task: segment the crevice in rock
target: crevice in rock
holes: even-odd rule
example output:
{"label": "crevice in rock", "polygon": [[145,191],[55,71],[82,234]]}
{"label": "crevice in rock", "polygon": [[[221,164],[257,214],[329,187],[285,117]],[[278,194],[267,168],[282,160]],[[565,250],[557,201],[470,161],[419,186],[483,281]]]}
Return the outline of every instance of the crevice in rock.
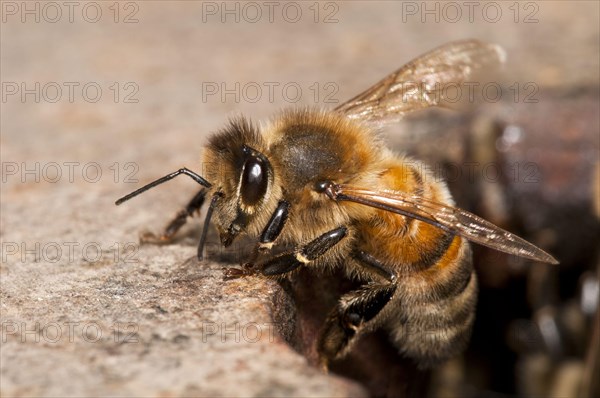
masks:
{"label": "crevice in rock", "polygon": [[[334,306],[341,295],[357,286],[357,283],[347,279],[340,269],[330,274],[319,272],[304,268],[290,278],[279,282],[281,289],[272,297],[272,316],[280,334],[293,349],[307,358],[310,365],[318,366],[316,344],[323,324],[328,313]],[[412,361],[401,356],[396,348],[389,341],[387,334],[383,331],[378,331],[360,337],[353,349],[347,356],[331,363],[330,372],[355,381],[364,386],[373,397],[414,397],[426,395],[430,372],[418,370]]]}

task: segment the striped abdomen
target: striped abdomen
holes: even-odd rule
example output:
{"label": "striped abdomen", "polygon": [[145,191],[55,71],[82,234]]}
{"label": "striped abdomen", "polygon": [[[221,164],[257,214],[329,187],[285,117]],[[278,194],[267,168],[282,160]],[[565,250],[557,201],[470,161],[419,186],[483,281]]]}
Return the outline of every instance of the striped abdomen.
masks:
{"label": "striped abdomen", "polygon": [[[376,210],[371,218],[361,223],[359,243],[361,249],[375,256],[387,267],[397,274],[397,290],[382,315],[381,325],[387,328],[398,348],[407,355],[416,359],[423,365],[431,364],[446,359],[463,350],[468,341],[474,318],[477,289],[476,277],[473,270],[470,246],[466,240],[426,223],[382,210]],[[437,180],[416,162],[407,162],[397,159],[385,165],[379,175],[382,188],[417,194],[444,204],[454,205],[445,184]]]}

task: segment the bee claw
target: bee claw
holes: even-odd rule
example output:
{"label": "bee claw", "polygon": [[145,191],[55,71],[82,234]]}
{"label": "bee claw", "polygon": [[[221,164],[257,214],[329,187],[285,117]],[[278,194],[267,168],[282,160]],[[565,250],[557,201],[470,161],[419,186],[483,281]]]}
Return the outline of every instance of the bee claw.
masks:
{"label": "bee claw", "polygon": [[223,274],[223,280],[230,280],[239,278],[243,276],[243,270],[242,270],[238,268],[222,268]]}
{"label": "bee claw", "polygon": [[256,273],[255,269],[254,264],[250,263],[245,263],[239,268],[223,268],[224,276],[224,280],[228,280],[237,279],[242,277],[254,275]]}
{"label": "bee claw", "polygon": [[167,244],[172,243],[173,238],[165,234],[161,235],[157,235],[149,230],[145,230],[140,232],[139,236],[139,240],[140,244],[144,244],[163,245]]}

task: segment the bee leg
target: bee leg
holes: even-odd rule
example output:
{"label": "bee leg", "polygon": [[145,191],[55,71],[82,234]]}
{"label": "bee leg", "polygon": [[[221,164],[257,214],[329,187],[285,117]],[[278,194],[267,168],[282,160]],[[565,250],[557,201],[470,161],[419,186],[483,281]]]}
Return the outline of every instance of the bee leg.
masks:
{"label": "bee leg", "polygon": [[278,204],[269,221],[262,231],[258,242],[253,252],[250,263],[254,262],[260,253],[264,253],[268,252],[272,249],[274,242],[280,234],[287,220],[290,206],[289,202],[282,200]]}
{"label": "bee leg", "polygon": [[373,256],[361,250],[354,250],[352,253],[352,257],[356,260],[359,266],[367,272],[383,278],[390,283],[396,283],[396,274],[392,271],[387,268],[383,263]]}
{"label": "bee leg", "polygon": [[178,231],[187,221],[188,217],[192,216],[194,212],[199,211],[205,200],[206,193],[206,189],[201,189],[189,202],[184,209],[180,210],[177,214],[169,223],[165,228],[161,235],[157,236],[151,232],[143,232],[140,236],[140,243],[159,244],[167,244],[171,242]]}
{"label": "bee leg", "polygon": [[254,274],[255,273],[254,264],[259,256],[268,252],[272,249],[274,242],[280,234],[287,220],[290,206],[289,202],[282,200],[278,204],[269,221],[263,230],[248,262],[244,263],[240,268],[224,268],[224,278],[227,280]]}
{"label": "bee leg", "polygon": [[358,289],[343,296],[329,315],[326,321],[318,343],[318,351],[321,363],[326,368],[329,361],[342,355],[348,351],[356,335],[362,330],[364,325],[375,317],[387,304],[396,290],[396,274],[375,257],[361,250],[355,249],[351,255],[361,269],[371,275],[385,281],[381,283],[372,282]]}
{"label": "bee leg", "polygon": [[261,263],[256,263],[257,272],[266,276],[276,276],[288,273],[298,268],[299,266],[307,264],[317,259],[342,240],[348,234],[348,227],[339,227],[328,232],[316,238],[307,244],[296,250],[285,252]]}
{"label": "bee leg", "polygon": [[321,365],[326,369],[330,361],[339,357],[348,352],[356,336],[365,329],[365,325],[381,312],[390,300],[396,289],[396,283],[381,284],[372,282],[343,296],[329,315],[325,323],[318,342],[317,349]]}

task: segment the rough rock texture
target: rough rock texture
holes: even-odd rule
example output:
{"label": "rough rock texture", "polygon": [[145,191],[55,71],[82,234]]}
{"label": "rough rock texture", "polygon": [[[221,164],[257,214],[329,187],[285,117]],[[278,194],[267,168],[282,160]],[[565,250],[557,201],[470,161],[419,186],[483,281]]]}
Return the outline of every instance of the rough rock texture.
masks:
{"label": "rough rock texture", "polygon": [[[352,96],[413,57],[447,41],[471,37],[501,44],[509,53],[501,85],[505,88],[501,115],[510,115],[516,107],[525,123],[531,105],[523,102],[528,81],[542,88],[598,87],[598,4],[594,2],[532,2],[516,16],[505,2],[498,23],[484,19],[479,7],[472,23],[465,8],[458,23],[406,14],[405,2],[320,3],[318,17],[311,2],[301,3],[302,16],[297,23],[283,19],[280,3],[271,24],[266,7],[257,23],[247,21],[255,14],[226,17],[205,7],[222,7],[223,2],[120,2],[118,16],[112,2],[97,2],[102,14],[96,23],[94,10],[77,3],[71,23],[65,6],[57,23],[51,22],[56,13],[41,2],[27,2],[29,9],[39,9],[39,21],[19,8],[26,3],[3,1],[0,32],[2,97],[0,120],[2,168],[0,298],[0,396],[347,396],[420,394],[428,384],[427,374],[418,374],[388,346],[384,335],[367,336],[353,356],[332,366],[346,378],[314,368],[314,336],[333,296],[316,307],[306,288],[329,284],[311,274],[289,285],[252,278],[223,282],[221,268],[243,260],[243,244],[224,254],[213,239],[207,247],[209,260],[199,265],[193,258],[199,230],[198,222],[183,229],[180,239],[170,246],[139,246],[137,236],[142,229],[159,230],[198,188],[183,177],[117,208],[113,200],[137,187],[184,165],[203,172],[197,158],[207,135],[221,126],[229,115],[244,112],[258,121],[285,105],[331,106]],[[437,375],[436,384],[458,394],[499,388],[476,375],[466,390],[461,361]],[[562,126],[581,121],[572,131],[581,131],[596,115],[588,110],[563,116],[553,112],[570,100],[560,96],[545,110],[562,118]],[[556,160],[551,169],[569,162],[590,171],[597,160],[597,136],[577,147],[586,153],[583,163]],[[442,146],[462,161],[461,142],[445,139]],[[404,127],[411,133],[423,125],[409,121]],[[543,122],[545,112],[538,113],[531,129]],[[517,87],[521,95],[516,101],[508,87]],[[534,10],[536,22],[523,23]],[[526,187],[543,190],[543,181]],[[471,362],[471,376],[481,368]],[[570,138],[560,137],[557,148]],[[525,158],[532,154],[518,147]],[[543,396],[548,390],[531,390]],[[242,10],[241,3],[227,3]],[[302,91],[295,101],[296,86]],[[548,123],[549,131],[559,123]]]}
{"label": "rough rock texture", "polygon": [[[78,206],[66,205],[49,210],[27,200],[21,204],[36,223],[42,243],[37,262],[36,253],[21,251],[13,257],[7,240],[3,241],[7,261],[2,266],[2,394],[70,396],[96,395],[283,396],[291,395],[328,396],[364,395],[359,387],[311,367],[281,339],[279,329],[286,326],[274,322],[271,316],[272,298],[279,287],[272,282],[251,278],[223,282],[222,264],[211,262],[197,264],[194,246],[183,244],[161,247],[138,247],[137,243],[126,244],[136,236],[134,231],[119,230],[115,215],[108,217],[97,210],[100,199],[96,194],[84,194],[73,199]],[[5,209],[6,225],[17,224],[24,211],[7,204]],[[27,243],[26,250],[35,250],[35,239],[16,231],[9,236]],[[66,253],[69,242],[73,242],[73,255]],[[51,237],[46,228],[56,229],[56,236]],[[90,243],[88,253],[82,251],[82,245]],[[93,250],[100,246],[103,251],[98,255]],[[124,214],[130,210],[117,209]]]}

